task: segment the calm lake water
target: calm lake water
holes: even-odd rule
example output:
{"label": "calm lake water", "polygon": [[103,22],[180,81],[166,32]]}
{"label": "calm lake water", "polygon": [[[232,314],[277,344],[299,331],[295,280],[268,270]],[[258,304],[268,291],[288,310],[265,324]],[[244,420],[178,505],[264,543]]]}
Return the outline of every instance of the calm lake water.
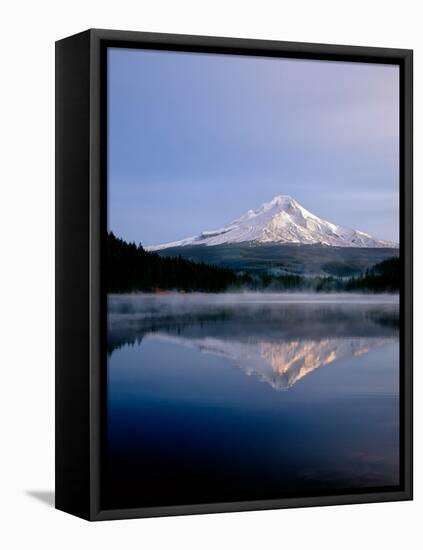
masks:
{"label": "calm lake water", "polygon": [[109,295],[108,316],[108,348],[107,447],[103,469],[103,506],[108,507],[149,506],[314,495],[391,487],[399,484],[399,316],[398,297],[391,296],[236,294],[215,295]]}

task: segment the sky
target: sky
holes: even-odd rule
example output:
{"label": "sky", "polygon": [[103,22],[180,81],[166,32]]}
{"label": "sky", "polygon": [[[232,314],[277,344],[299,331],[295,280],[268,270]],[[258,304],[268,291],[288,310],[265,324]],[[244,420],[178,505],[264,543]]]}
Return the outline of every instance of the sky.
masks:
{"label": "sky", "polygon": [[221,227],[279,194],[290,195],[313,213],[332,222],[366,232],[377,238],[399,241],[399,68],[393,65],[289,59],[113,48],[108,48],[108,228],[121,238],[148,246],[176,240]]}

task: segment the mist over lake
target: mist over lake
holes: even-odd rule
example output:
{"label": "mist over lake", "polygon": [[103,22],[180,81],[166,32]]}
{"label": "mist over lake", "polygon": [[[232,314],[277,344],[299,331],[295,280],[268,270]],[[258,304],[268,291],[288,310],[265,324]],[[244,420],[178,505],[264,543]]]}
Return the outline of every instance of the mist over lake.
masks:
{"label": "mist over lake", "polygon": [[202,294],[169,293],[108,295],[108,414],[105,501],[111,506],[168,503],[230,501],[236,495],[245,500],[299,495],[332,494],[340,491],[391,487],[399,484],[399,304],[396,295],[252,293]]}

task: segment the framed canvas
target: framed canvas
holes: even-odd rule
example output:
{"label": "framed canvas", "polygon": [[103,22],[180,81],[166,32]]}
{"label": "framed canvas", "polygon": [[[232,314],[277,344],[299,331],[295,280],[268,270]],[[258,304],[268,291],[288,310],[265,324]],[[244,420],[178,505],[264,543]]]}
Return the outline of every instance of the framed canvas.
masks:
{"label": "framed canvas", "polygon": [[56,42],[56,508],[92,520],[405,500],[412,499],[412,50],[96,30],[90,30]]}

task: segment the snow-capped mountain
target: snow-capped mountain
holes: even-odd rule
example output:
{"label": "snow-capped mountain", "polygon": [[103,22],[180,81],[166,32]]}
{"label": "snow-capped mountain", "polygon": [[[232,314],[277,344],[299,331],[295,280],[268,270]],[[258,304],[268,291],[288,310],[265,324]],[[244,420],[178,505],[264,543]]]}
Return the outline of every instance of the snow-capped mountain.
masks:
{"label": "snow-capped mountain", "polygon": [[375,239],[366,233],[356,230],[340,226],[320,218],[307,210],[291,197],[286,195],[280,195],[273,198],[270,202],[264,203],[256,210],[250,210],[239,218],[219,229],[203,232],[199,235],[181,240],[148,247],[152,251],[174,247],[198,245],[214,246],[223,244],[251,242],[257,244],[271,243],[284,244],[290,243],[301,244],[318,244],[336,247],[383,248],[398,248],[397,243]]}

